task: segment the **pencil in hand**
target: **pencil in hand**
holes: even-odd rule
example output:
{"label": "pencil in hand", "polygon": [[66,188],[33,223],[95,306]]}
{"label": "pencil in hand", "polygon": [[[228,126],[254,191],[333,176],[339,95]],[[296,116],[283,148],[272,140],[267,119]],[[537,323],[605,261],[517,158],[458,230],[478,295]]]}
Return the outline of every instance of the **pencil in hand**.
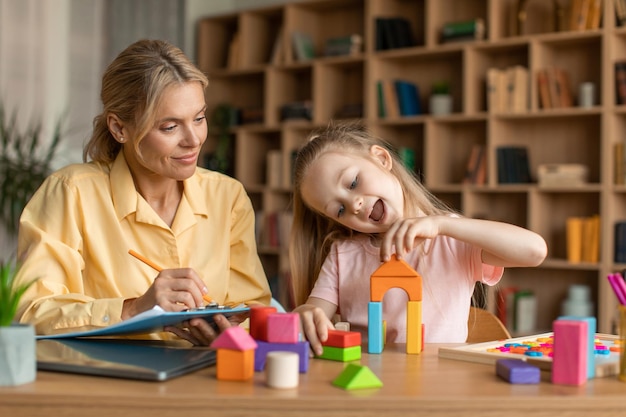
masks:
{"label": "pencil in hand", "polygon": [[[149,266],[156,270],[158,272],[160,272],[164,269],[147,258],[142,255],[131,249],[128,252],[128,253],[144,263]],[[205,293],[202,297],[204,301],[205,301],[209,304],[217,304],[211,297],[206,294]]]}

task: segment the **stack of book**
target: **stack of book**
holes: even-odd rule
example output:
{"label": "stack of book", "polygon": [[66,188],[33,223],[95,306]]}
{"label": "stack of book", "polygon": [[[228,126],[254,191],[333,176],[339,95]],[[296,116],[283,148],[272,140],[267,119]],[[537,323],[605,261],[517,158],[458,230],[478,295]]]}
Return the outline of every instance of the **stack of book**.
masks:
{"label": "stack of book", "polygon": [[379,117],[384,118],[395,118],[422,114],[422,109],[419,88],[415,83],[405,80],[398,79],[394,80],[381,80],[377,82],[378,110]]}
{"label": "stack of book", "polygon": [[377,51],[401,48],[411,47],[416,45],[412,29],[410,23],[406,18],[398,17],[394,17],[384,18],[380,17],[375,19],[376,38],[375,39],[375,47]]}
{"label": "stack of book", "polygon": [[475,19],[451,22],[445,23],[442,28],[440,37],[441,43],[445,43],[458,41],[477,40],[484,40],[486,35],[485,23],[482,18],[477,18]]}
{"label": "stack of book", "polygon": [[527,148],[522,146],[501,146],[496,149],[497,156],[498,182],[502,184],[530,183],[531,181],[528,152]]}
{"label": "stack of book", "polygon": [[573,98],[571,88],[569,73],[565,69],[554,67],[550,67],[542,69],[538,69],[536,75],[540,102],[542,109],[573,107]]}
{"label": "stack of book", "polygon": [[530,290],[512,286],[508,287],[502,287],[497,291],[496,300],[496,312],[498,317],[507,328],[518,334],[528,334],[536,332],[537,324],[537,300],[536,295]]}
{"label": "stack of book", "polygon": [[567,218],[566,223],[567,258],[570,263],[578,263],[582,262],[597,263],[599,259],[600,225],[600,219],[598,214],[586,217],[582,217],[572,216]]}
{"label": "stack of book", "polygon": [[331,38],[326,41],[324,52],[326,56],[346,56],[358,54],[362,52],[363,44],[363,39],[361,35],[355,34]]}
{"label": "stack of book", "polygon": [[500,113],[504,113],[511,112],[515,113],[528,111],[529,105],[529,74],[528,69],[520,65],[504,68],[506,69],[490,68],[487,72],[486,86],[487,88],[487,106],[489,112]]}

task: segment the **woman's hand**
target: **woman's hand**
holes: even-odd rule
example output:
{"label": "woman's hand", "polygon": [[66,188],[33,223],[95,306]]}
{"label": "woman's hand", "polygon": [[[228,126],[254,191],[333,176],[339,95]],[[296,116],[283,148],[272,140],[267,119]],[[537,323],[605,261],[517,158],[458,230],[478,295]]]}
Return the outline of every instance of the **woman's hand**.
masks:
{"label": "woman's hand", "polygon": [[127,319],[142,312],[150,309],[157,305],[167,311],[181,311],[194,308],[199,307],[204,305],[203,295],[207,294],[208,290],[204,283],[193,269],[189,268],[180,268],[176,269],[165,269],[159,273],[150,287],[143,295],[137,298],[125,300],[122,312],[122,319]]}
{"label": "woman's hand", "polygon": [[248,313],[242,313],[227,318],[221,314],[214,314],[212,323],[207,322],[204,318],[194,318],[185,322],[180,327],[174,326],[166,326],[164,329],[189,342],[196,346],[209,346],[219,335],[223,331],[232,326],[237,326],[248,317]]}
{"label": "woman's hand", "polygon": [[[312,299],[309,299],[306,304],[300,306],[292,311],[300,315],[300,322],[303,335],[308,340],[312,350],[315,355],[321,355],[323,352],[322,342],[326,341],[328,337],[328,329],[334,329],[334,327],[328,316],[326,311],[322,308],[313,304],[307,303]],[[336,305],[332,307],[336,310]],[[323,302],[331,304],[325,301]]]}

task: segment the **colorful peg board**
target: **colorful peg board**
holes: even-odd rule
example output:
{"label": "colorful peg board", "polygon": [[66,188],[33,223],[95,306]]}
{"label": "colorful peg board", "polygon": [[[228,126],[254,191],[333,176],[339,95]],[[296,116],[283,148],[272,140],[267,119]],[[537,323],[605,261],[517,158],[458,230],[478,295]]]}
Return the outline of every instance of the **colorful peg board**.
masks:
{"label": "colorful peg board", "polygon": [[[508,345],[525,345],[540,344],[553,337],[551,332],[490,342],[486,342],[452,347],[439,347],[438,357],[494,365],[498,359],[508,359],[515,358],[522,359],[546,371],[551,371],[552,359],[549,355],[535,356],[528,356],[523,353],[514,353],[499,350]],[[595,354],[596,370],[596,378],[619,374],[619,356],[620,342],[618,336],[598,333],[596,337],[596,345],[608,350],[608,354]]]}

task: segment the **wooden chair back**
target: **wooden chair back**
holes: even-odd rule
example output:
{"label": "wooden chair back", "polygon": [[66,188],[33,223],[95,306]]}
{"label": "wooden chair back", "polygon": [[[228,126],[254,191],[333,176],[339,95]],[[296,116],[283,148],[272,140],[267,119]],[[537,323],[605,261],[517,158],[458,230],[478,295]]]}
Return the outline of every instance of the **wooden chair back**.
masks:
{"label": "wooden chair back", "polygon": [[467,343],[477,343],[500,340],[511,338],[511,335],[503,323],[492,313],[481,308],[474,307],[470,307],[470,311],[468,319],[468,334]]}

